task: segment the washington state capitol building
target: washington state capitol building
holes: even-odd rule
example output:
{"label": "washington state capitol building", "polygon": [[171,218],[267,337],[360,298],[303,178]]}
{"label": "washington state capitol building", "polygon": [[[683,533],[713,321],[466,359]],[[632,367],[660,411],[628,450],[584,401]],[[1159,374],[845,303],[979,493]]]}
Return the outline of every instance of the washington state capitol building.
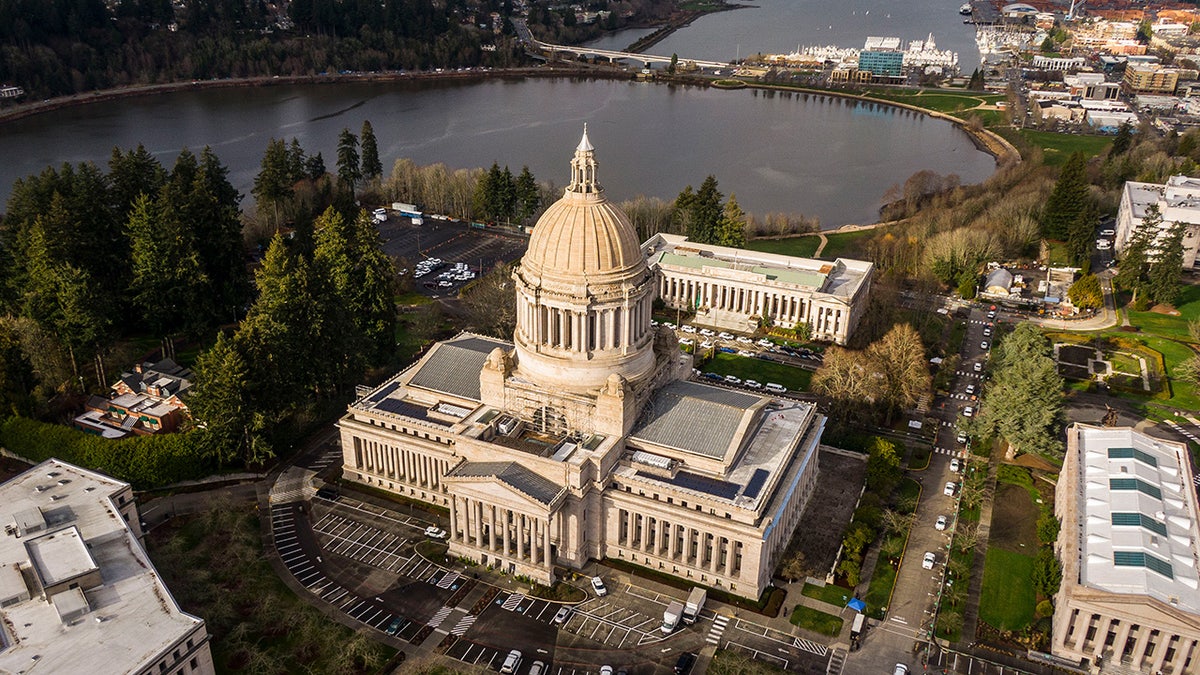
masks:
{"label": "washington state capitol building", "polygon": [[620,559],[747,597],[758,597],[767,586],[818,479],[818,445],[826,420],[812,404],[691,382],[692,356],[680,352],[672,332],[651,325],[651,309],[661,285],[626,215],[606,200],[597,178],[597,162],[585,131],[571,162],[571,181],[563,196],[545,212],[533,229],[528,250],[513,275],[518,320],[511,342],[465,333],[435,345],[418,361],[352,404],[340,422],[345,478],[449,509],[449,552],[549,585],[563,569],[580,569],[592,559]]}

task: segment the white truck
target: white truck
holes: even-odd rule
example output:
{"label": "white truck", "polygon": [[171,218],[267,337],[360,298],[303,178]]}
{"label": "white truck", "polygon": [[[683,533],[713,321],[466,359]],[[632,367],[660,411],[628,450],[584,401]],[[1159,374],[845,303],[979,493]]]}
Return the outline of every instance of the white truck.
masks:
{"label": "white truck", "polygon": [[673,632],[678,625],[684,610],[684,604],[677,600],[672,600],[663,614],[663,622],[661,628],[661,632],[665,634],[669,634]]}
{"label": "white truck", "polygon": [[695,623],[706,601],[707,593],[706,589],[699,587],[694,587],[691,592],[686,602],[683,614],[683,619],[684,623],[690,625]]}

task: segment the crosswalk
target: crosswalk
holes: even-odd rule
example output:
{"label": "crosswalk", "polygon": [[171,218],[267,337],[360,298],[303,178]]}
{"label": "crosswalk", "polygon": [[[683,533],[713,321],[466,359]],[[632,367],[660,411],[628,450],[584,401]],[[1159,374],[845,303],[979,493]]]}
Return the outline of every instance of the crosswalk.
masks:
{"label": "crosswalk", "polygon": [[821,657],[825,657],[828,652],[828,647],[812,641],[797,637],[794,641],[794,646],[799,649],[803,650]]}
{"label": "crosswalk", "polygon": [[[1200,444],[1200,438],[1190,432],[1172,420],[1169,419],[1164,422],[1173,430],[1187,438],[1191,441]],[[1194,475],[1193,482],[1197,487],[1200,487],[1200,475]]]}
{"label": "crosswalk", "polygon": [[846,652],[840,649],[834,649],[827,666],[826,675],[841,675],[845,662]]}
{"label": "crosswalk", "polygon": [[944,448],[936,447],[932,449],[936,453],[954,457],[963,458],[967,458],[967,452],[963,450],[948,449]]}
{"label": "crosswalk", "polygon": [[437,584],[438,588],[446,589],[450,588],[461,576],[459,572],[447,571],[442,577]]}
{"label": "crosswalk", "polygon": [[462,637],[476,621],[478,617],[475,615],[467,615],[460,620],[450,632],[450,634],[458,637]]}
{"label": "crosswalk", "polygon": [[515,611],[520,604],[525,600],[527,596],[521,593],[514,593],[507,598],[502,605],[502,608],[507,611]]}
{"label": "crosswalk", "polygon": [[435,627],[439,626],[453,610],[453,607],[448,606],[444,606],[432,617],[431,617],[427,623],[428,626]]}
{"label": "crosswalk", "polygon": [[730,617],[718,614],[715,618],[712,626],[705,641],[709,644],[719,645],[720,640],[728,625]]}

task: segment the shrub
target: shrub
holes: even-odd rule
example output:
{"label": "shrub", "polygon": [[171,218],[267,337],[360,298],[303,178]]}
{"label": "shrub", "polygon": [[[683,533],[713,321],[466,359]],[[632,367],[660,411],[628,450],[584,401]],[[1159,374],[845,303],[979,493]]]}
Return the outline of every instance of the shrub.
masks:
{"label": "shrub", "polygon": [[0,425],[0,446],[25,459],[37,463],[53,458],[98,471],[127,482],[139,489],[158,487],[204,476],[215,467],[203,457],[202,431],[134,437],[118,440],[112,440],[84,433],[72,428],[13,416]]}
{"label": "shrub", "polygon": [[1040,549],[1036,558],[1033,574],[1034,587],[1041,596],[1052,597],[1057,593],[1062,580],[1062,566],[1056,557],[1052,548],[1045,546]]}
{"label": "shrub", "polygon": [[1048,511],[1044,511],[1039,518],[1036,526],[1038,539],[1043,544],[1053,544],[1057,539],[1060,528],[1060,523],[1053,513]]}
{"label": "shrub", "polygon": [[1035,612],[1035,618],[1040,619],[1052,616],[1054,611],[1054,605],[1050,600],[1046,599],[1041,601],[1036,605]]}

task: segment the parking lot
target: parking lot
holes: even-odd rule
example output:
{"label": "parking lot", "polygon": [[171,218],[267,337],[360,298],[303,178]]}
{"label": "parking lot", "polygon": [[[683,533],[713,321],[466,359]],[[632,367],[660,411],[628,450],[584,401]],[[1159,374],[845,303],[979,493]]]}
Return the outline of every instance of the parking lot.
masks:
{"label": "parking lot", "polygon": [[329,512],[312,527],[317,534],[323,549],[327,552],[351,558],[368,565],[391,572],[397,573],[411,560],[412,552],[409,540],[392,533],[377,529]]}
{"label": "parking lot", "polygon": [[[394,217],[379,225],[385,253],[414,265],[427,258],[441,258],[447,267],[461,262],[474,272],[485,274],[499,264],[513,261],[519,258],[527,248],[528,239],[520,235],[474,228],[465,223],[456,223],[426,218],[423,225],[413,226],[407,218]],[[455,280],[450,287],[438,287],[437,272],[416,280],[415,290],[434,296],[455,292],[466,280]]]}

